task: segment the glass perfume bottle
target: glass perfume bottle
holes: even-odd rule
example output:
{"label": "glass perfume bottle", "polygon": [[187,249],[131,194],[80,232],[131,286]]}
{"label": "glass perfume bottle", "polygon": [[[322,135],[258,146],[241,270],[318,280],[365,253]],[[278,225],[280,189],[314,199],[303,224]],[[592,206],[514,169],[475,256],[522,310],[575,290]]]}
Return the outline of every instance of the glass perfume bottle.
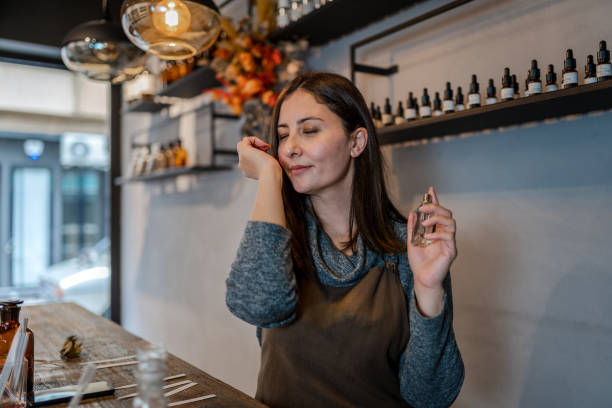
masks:
{"label": "glass perfume bottle", "polygon": [[608,80],[612,79],[612,64],[610,64],[610,52],[607,48],[606,41],[600,41],[599,46],[599,50],[597,54],[597,59],[598,63],[596,68],[598,81]]}
{"label": "glass perfume bottle", "polygon": [[423,226],[423,222],[430,217],[430,213],[424,213],[420,211],[421,207],[427,204],[431,204],[432,202],[430,194],[426,193],[423,198],[421,205],[415,210],[416,214],[416,221],[413,229],[413,233],[411,243],[416,246],[424,247],[428,245],[434,241],[425,239],[424,235],[428,233],[432,233],[436,229],[432,226],[428,227]]}
{"label": "glass perfume bottle", "polygon": [[394,124],[397,125],[398,125],[404,122],[405,121],[404,116],[404,110],[403,106],[402,101],[399,101],[398,104],[397,113],[394,118]]}
{"label": "glass perfume bottle", "polygon": [[392,110],[389,97],[385,99],[384,112],[382,118],[383,126],[389,126],[393,124],[393,119]]}
{"label": "glass perfume bottle", "polygon": [[546,76],[546,92],[553,92],[558,90],[557,81],[557,75],[554,71],[554,66],[553,64],[549,64],[548,69]]}
{"label": "glass perfume bottle", "polygon": [[405,119],[409,121],[417,119],[416,102],[412,92],[409,92],[405,112]]}
{"label": "glass perfume bottle", "polygon": [[434,108],[433,112],[433,116],[439,116],[443,114],[442,109],[442,102],[440,98],[439,92],[435,92],[435,95],[433,104]]}
{"label": "glass perfume bottle", "polygon": [[562,82],[562,86],[564,89],[578,86],[578,73],[576,69],[576,60],[573,56],[573,49],[567,49],[566,54],[566,58],[564,62],[564,68],[562,72],[563,76]]}
{"label": "glass perfume bottle", "polygon": [[182,146],[182,140],[178,139],[174,148],[174,167],[183,167],[187,165],[187,159],[188,157],[187,152]]}
{"label": "glass perfume bottle", "polygon": [[494,79],[490,78],[488,83],[487,92],[486,105],[489,105],[497,103],[496,88],[494,85]]}
{"label": "glass perfume bottle", "polygon": [[531,67],[529,77],[528,87],[529,91],[529,96],[542,93],[542,83],[540,79],[540,70],[537,64],[537,60],[533,59],[531,63]]}
{"label": "glass perfume bottle", "polygon": [[452,113],[455,111],[455,104],[453,98],[453,90],[452,90],[450,82],[446,82],[446,87],[444,91],[443,110],[445,114]]}
{"label": "glass perfume bottle", "polygon": [[590,84],[595,83],[599,80],[597,80],[596,65],[595,66],[593,55],[588,55],[587,58],[587,62],[585,66],[585,71],[584,84]]}
{"label": "glass perfume bottle", "polygon": [[457,112],[465,110],[464,100],[464,96],[462,92],[462,88],[460,85],[457,89],[455,103],[455,108]]}
{"label": "glass perfume bottle", "polygon": [[504,101],[514,100],[514,86],[512,80],[512,76],[510,75],[510,71],[508,67],[506,67],[502,76],[502,80],[501,99]]}
{"label": "glass perfume bottle", "polygon": [[427,88],[424,88],[423,92],[421,110],[421,118],[424,118],[431,117],[431,108],[430,97],[429,97]]}
{"label": "glass perfume bottle", "polygon": [[[19,320],[20,306],[23,300],[17,299],[8,299],[0,302],[0,317],[1,321],[0,326],[0,365],[4,366],[4,364],[7,358],[12,341],[20,325]],[[25,358],[27,362],[26,393],[26,398],[28,405],[34,404],[34,391],[33,387],[34,381],[34,335],[30,328],[27,328],[28,340],[25,352]]]}
{"label": "glass perfume bottle", "polygon": [[165,168],[170,168],[174,167],[174,152],[173,154],[174,148],[174,143],[170,142],[167,147],[165,151]]}
{"label": "glass perfume bottle", "polygon": [[470,91],[468,95],[468,105],[470,109],[482,106],[481,105],[481,99],[479,91],[479,84],[477,81],[477,77],[474,73],[472,76],[472,80],[470,84]]}
{"label": "glass perfume bottle", "polygon": [[158,346],[150,349],[138,350],[137,352],[138,366],[136,375],[138,387],[138,393],[133,402],[133,408],[165,408],[167,405],[167,401],[163,391],[164,377],[167,369],[166,360],[166,350]]}

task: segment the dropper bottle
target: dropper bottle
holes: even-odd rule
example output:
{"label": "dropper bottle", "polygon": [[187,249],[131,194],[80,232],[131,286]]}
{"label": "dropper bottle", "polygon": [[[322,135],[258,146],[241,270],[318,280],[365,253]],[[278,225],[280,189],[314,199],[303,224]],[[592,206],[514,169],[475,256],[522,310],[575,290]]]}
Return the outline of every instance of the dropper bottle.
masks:
{"label": "dropper bottle", "polygon": [[479,91],[479,85],[477,81],[477,76],[473,73],[472,78],[470,85],[470,91],[468,95],[468,105],[470,109],[482,106],[481,105],[481,99]]}
{"label": "dropper bottle", "polygon": [[450,82],[446,82],[446,87],[444,91],[443,110],[445,114],[451,113],[455,111],[455,103],[453,99],[453,89],[452,91]]}
{"label": "dropper bottle", "polygon": [[399,101],[397,110],[397,114],[395,115],[394,120],[395,125],[398,125],[404,122],[404,109],[402,103],[402,101]]}
{"label": "dropper bottle", "polygon": [[549,64],[548,67],[548,71],[546,75],[546,92],[553,92],[558,90],[557,81],[557,76],[555,72],[554,73],[554,68],[553,64]]}
{"label": "dropper bottle", "polygon": [[457,89],[455,101],[455,109],[457,112],[465,110],[464,100],[464,96],[462,92],[462,88],[460,85]]}
{"label": "dropper bottle", "polygon": [[502,101],[508,101],[514,99],[514,86],[512,80],[512,76],[510,75],[510,71],[508,67],[504,68],[504,73],[501,80],[502,83],[501,96]]}
{"label": "dropper bottle", "polygon": [[496,91],[496,87],[494,85],[494,80],[491,78],[488,83],[486,105],[489,105],[497,103]]}
{"label": "dropper bottle", "polygon": [[562,86],[564,89],[578,86],[578,73],[576,69],[576,60],[573,56],[573,49],[567,49],[566,54],[566,58],[564,62],[563,77]]}
{"label": "dropper bottle", "polygon": [[597,59],[598,63],[597,68],[597,75],[598,81],[602,81],[612,79],[612,66],[610,63],[610,52],[606,46],[606,41],[600,41],[599,46],[599,50],[597,54]]}
{"label": "dropper bottle", "polygon": [[422,101],[421,108],[421,118],[424,118],[431,117],[431,105],[430,98],[428,94],[427,88],[424,88],[421,103]]}
{"label": "dropper bottle", "polygon": [[525,97],[527,97],[530,95],[529,90],[529,84],[530,74],[530,70],[528,70],[527,73],[525,80],[525,93],[524,91]]}
{"label": "dropper bottle", "polygon": [[376,111],[376,122],[378,127],[383,127],[382,116],[381,109],[379,105],[378,104]]}
{"label": "dropper bottle", "polygon": [[439,92],[436,92],[433,104],[434,108],[433,112],[433,116],[439,116],[443,114],[442,109],[442,101],[441,101]]}
{"label": "dropper bottle", "polygon": [[392,110],[389,98],[386,98],[384,108],[384,112],[382,116],[383,127],[384,126],[389,126],[393,124],[393,117],[391,111]]}
{"label": "dropper bottle", "polygon": [[531,96],[536,94],[540,94],[542,91],[542,84],[540,78],[540,70],[537,65],[537,60],[533,59],[531,63],[531,67],[530,71],[528,87],[529,89],[529,95]]}
{"label": "dropper bottle", "polygon": [[514,92],[514,98],[517,99],[520,97],[520,89],[519,84],[517,78],[515,74],[513,74],[512,77],[512,81]]}
{"label": "dropper bottle", "polygon": [[589,84],[597,82],[596,67],[594,60],[593,55],[588,55],[587,58],[587,62],[585,66],[585,73],[584,84]]}
{"label": "dropper bottle", "polygon": [[416,119],[417,118],[417,114],[415,101],[412,92],[409,92],[409,93],[406,105],[405,116],[404,116],[407,121],[411,121]]}

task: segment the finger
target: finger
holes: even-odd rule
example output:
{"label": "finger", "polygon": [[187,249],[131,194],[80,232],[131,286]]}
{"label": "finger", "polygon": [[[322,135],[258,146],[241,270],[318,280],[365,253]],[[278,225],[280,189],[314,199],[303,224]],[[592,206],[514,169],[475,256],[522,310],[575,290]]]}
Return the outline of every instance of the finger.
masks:
{"label": "finger", "polygon": [[441,215],[447,217],[452,218],[452,212],[448,209],[437,204],[427,204],[420,207],[420,211],[431,214],[437,215]]}
{"label": "finger", "polygon": [[429,189],[428,193],[431,195],[432,199],[432,203],[437,204],[439,205],[439,201],[436,194],[435,190],[433,186],[432,185]]}
{"label": "finger", "polygon": [[440,226],[443,227],[440,231],[455,232],[456,230],[456,221],[452,218],[439,215],[433,215],[428,218],[421,223],[425,226],[432,226],[436,225],[436,231]]}
{"label": "finger", "polygon": [[242,139],[246,140],[250,145],[261,149],[262,148],[268,148],[271,146],[270,145],[261,139],[253,136],[248,136]]}
{"label": "finger", "polygon": [[454,242],[455,238],[455,234],[451,232],[435,231],[437,232],[428,233],[424,234],[424,238],[428,239],[429,240],[439,240],[451,242]]}

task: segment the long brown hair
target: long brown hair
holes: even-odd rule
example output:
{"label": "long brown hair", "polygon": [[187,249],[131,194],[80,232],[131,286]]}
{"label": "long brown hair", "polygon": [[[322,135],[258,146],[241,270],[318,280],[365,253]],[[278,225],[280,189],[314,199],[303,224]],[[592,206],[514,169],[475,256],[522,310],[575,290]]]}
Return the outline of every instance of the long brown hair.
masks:
{"label": "long brown hair", "polygon": [[[391,202],[387,193],[383,170],[384,164],[375,127],[370,116],[368,108],[359,90],[345,77],[331,73],[315,73],[303,74],[291,81],[280,94],[273,110],[270,133],[271,152],[278,160],[278,148],[279,140],[277,128],[281,106],[287,97],[299,89],[311,93],[319,103],[323,104],[340,118],[347,138],[355,130],[360,127],[367,129],[368,135],[367,145],[361,155],[354,159],[354,172],[350,210],[349,232],[350,240],[344,243],[344,249],[356,247],[357,235],[353,233],[358,231],[366,245],[377,253],[386,254],[396,254],[406,250],[406,243],[401,241],[394,232],[393,221],[406,223],[406,219]],[[287,225],[292,234],[291,242],[292,256],[298,270],[310,271],[314,270],[308,242],[305,215],[307,208],[304,194],[295,191],[287,175],[283,171],[283,180],[282,193]]]}

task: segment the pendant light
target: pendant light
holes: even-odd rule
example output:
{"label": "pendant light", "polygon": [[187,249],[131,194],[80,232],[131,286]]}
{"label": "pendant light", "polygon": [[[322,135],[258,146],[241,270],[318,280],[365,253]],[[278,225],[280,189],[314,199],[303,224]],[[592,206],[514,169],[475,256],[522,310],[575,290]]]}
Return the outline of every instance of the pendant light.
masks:
{"label": "pendant light", "polygon": [[139,48],[165,60],[177,60],[189,58],[209,48],[216,40],[221,30],[221,19],[218,8],[212,0],[124,0],[121,10],[121,24],[127,37]]}
{"label": "pendant light", "polygon": [[102,1],[104,19],[91,21],[78,25],[68,32],[63,41],[61,51],[61,56],[64,63],[70,70],[81,73],[94,80],[109,81],[114,84],[130,79],[141,73],[145,68],[146,54],[129,42],[119,24],[111,22],[106,0]]}

